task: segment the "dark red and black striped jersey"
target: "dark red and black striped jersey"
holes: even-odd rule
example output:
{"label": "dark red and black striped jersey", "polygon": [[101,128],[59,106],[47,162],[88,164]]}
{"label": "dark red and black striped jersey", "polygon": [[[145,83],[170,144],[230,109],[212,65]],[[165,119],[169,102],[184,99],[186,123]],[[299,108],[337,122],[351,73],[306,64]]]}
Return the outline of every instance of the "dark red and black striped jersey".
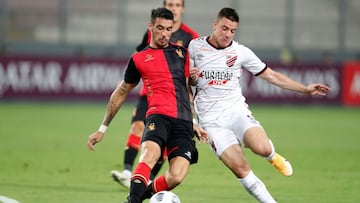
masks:
{"label": "dark red and black striped jersey", "polygon": [[[182,23],[180,27],[177,31],[173,32],[171,36],[170,41],[171,42],[184,47],[187,48],[191,40],[199,37],[199,34],[188,26],[186,24]],[[152,32],[148,31],[144,34],[142,42],[136,47],[136,51],[140,51],[147,47],[150,42],[151,38],[151,33]],[[139,92],[139,95],[145,95],[147,94],[146,90],[144,86],[142,86]]]}
{"label": "dark red and black striped jersey", "polygon": [[154,49],[149,46],[139,52],[133,54],[129,61],[128,66],[125,73],[124,80],[127,83],[138,83],[141,79],[147,91],[148,107],[146,117],[153,114],[160,114],[175,118],[192,121],[192,117],[189,98],[186,81],[189,76],[189,56],[187,51],[184,47],[173,44],[170,44],[169,46],[163,49]]}

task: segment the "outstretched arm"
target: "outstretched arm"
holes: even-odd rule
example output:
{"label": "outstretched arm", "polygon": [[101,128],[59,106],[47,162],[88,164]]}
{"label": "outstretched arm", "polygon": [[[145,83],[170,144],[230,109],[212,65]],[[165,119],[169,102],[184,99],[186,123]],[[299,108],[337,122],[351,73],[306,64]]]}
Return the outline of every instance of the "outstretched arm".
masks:
{"label": "outstretched arm", "polygon": [[320,95],[325,96],[331,89],[331,88],[325,85],[317,83],[315,84],[310,84],[306,86],[303,84],[298,82],[279,72],[275,71],[268,67],[267,68],[263,73],[262,73],[258,76],[261,78],[272,84],[282,88],[307,94],[316,95]]}
{"label": "outstretched arm", "polygon": [[88,141],[87,143],[88,147],[90,150],[94,150],[94,145],[101,141],[102,140],[107,127],[115,116],[118,111],[121,107],[125,100],[128,94],[136,85],[137,84],[130,84],[123,81],[116,87],[116,88],[112,93],[108,102],[107,108],[100,128],[99,129],[99,130],[93,133],[88,137]]}

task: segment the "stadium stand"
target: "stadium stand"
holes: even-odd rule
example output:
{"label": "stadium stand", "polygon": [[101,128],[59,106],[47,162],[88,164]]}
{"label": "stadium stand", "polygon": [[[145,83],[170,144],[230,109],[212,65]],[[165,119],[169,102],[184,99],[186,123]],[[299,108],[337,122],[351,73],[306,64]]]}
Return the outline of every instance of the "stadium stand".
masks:
{"label": "stadium stand", "polygon": [[[3,53],[14,54],[31,53],[65,55],[72,55],[81,53],[83,55],[126,55],[131,53],[145,31],[149,10],[162,5],[162,1],[158,0],[53,0],[2,0],[0,12],[0,46]],[[209,4],[207,0],[186,1],[185,21],[202,35],[208,33],[212,29],[211,25],[215,13],[222,7],[228,6],[236,9],[240,12],[241,25],[236,39],[253,48],[263,57],[277,59],[281,51],[285,48],[293,52],[302,53],[302,59],[320,60],[324,52],[339,53],[339,59],[355,57],[360,54],[360,23],[360,0],[316,0],[312,1],[296,0],[235,0],[215,1]]]}

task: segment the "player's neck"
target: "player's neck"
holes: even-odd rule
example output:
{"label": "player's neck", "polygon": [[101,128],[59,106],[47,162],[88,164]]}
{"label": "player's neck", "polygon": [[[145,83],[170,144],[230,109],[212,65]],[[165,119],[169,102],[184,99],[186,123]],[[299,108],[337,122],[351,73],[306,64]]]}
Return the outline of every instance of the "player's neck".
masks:
{"label": "player's neck", "polygon": [[164,49],[168,47],[170,45],[168,43],[164,45],[160,45],[151,40],[149,44],[150,47],[154,49]]}
{"label": "player's neck", "polygon": [[207,42],[212,46],[217,49],[220,48],[216,42],[215,41],[212,35],[207,38]]}
{"label": "player's neck", "polygon": [[180,20],[175,22],[174,21],[173,28],[173,32],[175,32],[179,30],[181,26],[182,22],[182,20]]}

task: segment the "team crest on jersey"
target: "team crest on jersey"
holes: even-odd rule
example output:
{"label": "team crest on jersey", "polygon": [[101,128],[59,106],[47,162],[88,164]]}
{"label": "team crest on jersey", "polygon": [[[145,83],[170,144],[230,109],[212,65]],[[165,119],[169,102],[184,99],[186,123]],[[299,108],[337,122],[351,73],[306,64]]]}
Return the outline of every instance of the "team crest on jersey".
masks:
{"label": "team crest on jersey", "polygon": [[235,63],[237,59],[237,55],[233,56],[227,56],[226,59],[227,57],[226,64],[229,68],[230,67],[234,66]]}
{"label": "team crest on jersey", "polygon": [[148,54],[146,56],[145,62],[146,62],[156,59],[152,56],[154,55]]}
{"label": "team crest on jersey", "polygon": [[181,58],[185,58],[184,57],[183,53],[181,49],[177,49],[176,51],[177,55]]}
{"label": "team crest on jersey", "polygon": [[151,131],[155,130],[155,123],[151,123],[146,127]]}

